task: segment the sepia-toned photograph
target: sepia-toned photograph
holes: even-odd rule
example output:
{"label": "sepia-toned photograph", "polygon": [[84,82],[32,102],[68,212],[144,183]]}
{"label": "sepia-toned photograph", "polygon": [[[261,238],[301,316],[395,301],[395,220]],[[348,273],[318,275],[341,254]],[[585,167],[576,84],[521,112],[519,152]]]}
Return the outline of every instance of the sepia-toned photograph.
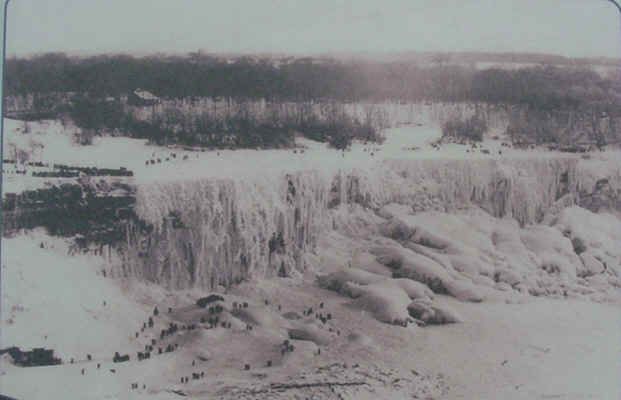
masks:
{"label": "sepia-toned photograph", "polygon": [[621,0],[4,0],[2,56],[0,310],[0,400],[251,400],[621,400]]}

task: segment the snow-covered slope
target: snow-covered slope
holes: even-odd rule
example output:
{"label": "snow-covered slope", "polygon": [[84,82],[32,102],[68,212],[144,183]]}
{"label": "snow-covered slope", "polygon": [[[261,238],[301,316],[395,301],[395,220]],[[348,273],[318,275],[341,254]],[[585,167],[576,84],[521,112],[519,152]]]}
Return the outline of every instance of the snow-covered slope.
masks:
{"label": "snow-covered slope", "polygon": [[26,348],[50,345],[64,359],[85,360],[88,353],[98,358],[111,358],[114,352],[112,348],[106,350],[102,343],[114,343],[120,352],[133,348],[128,327],[138,327],[139,321],[143,321],[150,310],[131,300],[129,294],[129,284],[103,277],[104,263],[102,258],[83,255],[67,256],[68,245],[63,239],[55,238],[39,232],[32,232],[27,235],[2,239],[2,344],[22,346]]}

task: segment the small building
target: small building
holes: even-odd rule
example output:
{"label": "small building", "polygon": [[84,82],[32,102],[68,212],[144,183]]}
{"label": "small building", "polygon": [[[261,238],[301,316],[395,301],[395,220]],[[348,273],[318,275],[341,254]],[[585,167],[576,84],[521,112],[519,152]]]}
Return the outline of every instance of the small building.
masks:
{"label": "small building", "polygon": [[138,88],[131,93],[128,97],[128,104],[136,106],[152,106],[160,103],[160,99],[153,94],[145,90]]}

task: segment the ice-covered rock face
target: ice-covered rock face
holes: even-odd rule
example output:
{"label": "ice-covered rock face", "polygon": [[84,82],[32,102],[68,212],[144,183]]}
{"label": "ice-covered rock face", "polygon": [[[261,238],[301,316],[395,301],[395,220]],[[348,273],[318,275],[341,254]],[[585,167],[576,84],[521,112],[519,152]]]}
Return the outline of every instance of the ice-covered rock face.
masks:
{"label": "ice-covered rock face", "polygon": [[304,269],[303,253],[314,248],[316,239],[327,222],[328,187],[317,173],[306,173],[252,181],[204,180],[145,185],[138,187],[136,214],[155,229],[149,230],[134,226],[129,229],[127,243],[123,249],[125,256],[121,274],[139,276],[174,288],[227,286],[251,275],[267,276],[288,275]]}
{"label": "ice-covered rock face", "polygon": [[[476,294],[488,287],[507,292],[564,297],[569,296],[580,297],[585,295],[600,301],[610,295],[614,298],[615,288],[621,284],[619,269],[621,261],[618,245],[621,240],[621,220],[611,215],[596,214],[578,207],[570,207],[562,211],[550,224],[531,225],[521,228],[511,220],[494,218],[487,214],[475,210],[454,214],[432,212],[416,214],[402,214],[392,218],[386,225],[400,225],[400,233],[408,230],[414,234],[394,236],[402,247],[416,252],[400,264],[411,263],[409,277],[427,284],[436,292],[445,292],[461,300],[476,301]],[[378,261],[389,264],[393,261],[382,256],[385,252],[403,254],[404,250],[394,245],[377,246]],[[435,276],[440,285],[434,285],[427,276]],[[418,259],[418,264],[412,263]]]}
{"label": "ice-covered rock face", "polygon": [[564,195],[575,191],[575,175],[577,160],[570,158],[545,159],[515,160],[503,162],[492,160],[475,160],[464,162],[459,160],[403,161],[389,161],[391,169],[403,177],[406,182],[423,188],[434,199],[436,204],[441,204],[447,210],[464,208],[474,203],[496,217],[513,217],[522,224],[540,221],[545,211],[557,200]]}
{"label": "ice-covered rock face", "polygon": [[[357,232],[378,228],[377,220],[404,209],[449,211],[478,206],[494,217],[511,217],[523,225],[542,221],[545,214],[560,202],[574,203],[579,197],[578,189],[586,186],[578,180],[577,157],[498,160],[387,160],[372,169],[357,169],[333,171],[307,171],[234,180],[208,179],[139,184],[137,191],[136,213],[152,230],[135,223],[128,230],[127,241],[121,245],[123,260],[116,274],[137,276],[173,288],[227,286],[249,277],[290,276],[306,269],[306,256],[314,250],[319,236],[337,227],[348,231],[349,236],[356,236]],[[517,265],[531,262],[532,253],[510,248],[518,242],[502,239],[511,237],[512,229],[500,230],[489,236],[510,251],[516,251],[516,258],[510,262]],[[357,218],[352,204],[377,211],[391,202],[403,205],[372,217],[362,212]],[[467,275],[480,275],[479,267],[466,257],[455,263],[457,268]],[[499,273],[510,281],[516,272],[509,268]],[[551,259],[548,263],[552,269],[564,267]],[[473,226],[462,226],[467,230]]]}

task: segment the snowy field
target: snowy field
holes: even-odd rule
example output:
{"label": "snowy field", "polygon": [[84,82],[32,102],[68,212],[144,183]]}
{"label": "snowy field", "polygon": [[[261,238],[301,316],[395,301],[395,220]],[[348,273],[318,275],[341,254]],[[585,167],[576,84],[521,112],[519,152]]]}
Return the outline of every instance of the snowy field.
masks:
{"label": "snowy field", "polygon": [[[551,158],[558,157],[559,153],[539,149],[524,151],[502,146],[503,140],[486,140],[481,147],[488,150],[489,154],[465,145],[445,144],[438,149],[430,145],[442,136],[439,126],[429,123],[420,126],[415,124],[389,129],[385,132],[386,141],[382,144],[355,142],[349,150],[344,152],[329,148],[327,144],[301,138],[297,140],[298,149],[276,150],[217,150],[198,152],[149,145],[143,140],[120,137],[96,137],[92,146],[78,146],[72,142],[72,134],[77,128],[68,125],[65,129],[59,121],[30,122],[29,127],[30,133],[23,134],[24,122],[5,119],[4,158],[12,158],[13,148],[25,149],[32,154],[32,161],[73,165],[115,168],[126,167],[134,172],[135,183],[148,182],[175,181],[207,177],[234,178],[280,174],[284,171],[319,170],[332,173],[337,170],[354,168],[371,169],[376,165],[390,159],[455,159],[459,160],[482,159],[510,159]],[[42,179],[13,174],[5,174],[5,192],[18,191],[43,185]],[[609,159],[613,162],[621,162],[621,152],[611,151],[593,157]],[[147,161],[160,159],[161,163],[145,165]],[[561,157],[573,157],[565,153]]]}

